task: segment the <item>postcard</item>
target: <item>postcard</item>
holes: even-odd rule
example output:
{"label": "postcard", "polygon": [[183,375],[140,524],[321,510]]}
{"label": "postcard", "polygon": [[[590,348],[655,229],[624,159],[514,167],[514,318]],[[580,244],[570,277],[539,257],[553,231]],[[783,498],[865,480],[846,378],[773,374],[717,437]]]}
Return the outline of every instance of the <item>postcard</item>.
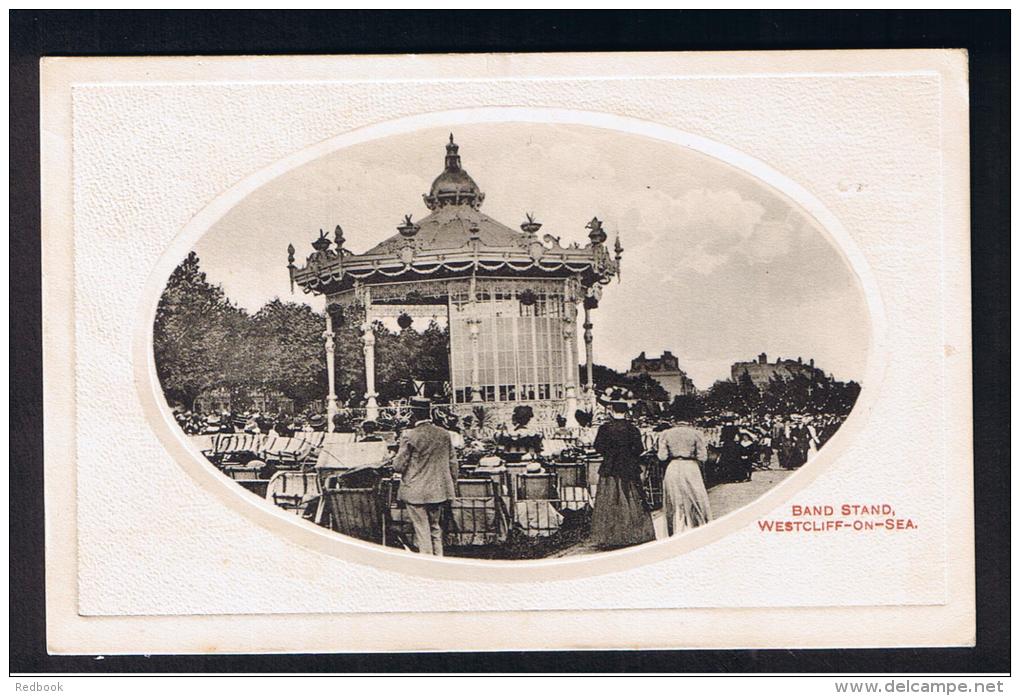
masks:
{"label": "postcard", "polygon": [[808,52],[300,57],[56,58],[42,60],[43,245],[48,642],[53,653],[159,653],[678,648],[959,646],[974,642],[967,59],[962,51],[817,51]]}

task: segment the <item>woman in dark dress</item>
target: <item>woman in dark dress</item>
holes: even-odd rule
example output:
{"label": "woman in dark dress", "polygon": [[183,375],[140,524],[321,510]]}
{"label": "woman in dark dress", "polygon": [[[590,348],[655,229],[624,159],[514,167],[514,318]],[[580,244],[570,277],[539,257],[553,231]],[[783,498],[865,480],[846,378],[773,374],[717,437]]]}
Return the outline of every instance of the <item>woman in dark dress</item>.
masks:
{"label": "woman in dark dress", "polygon": [[628,418],[631,400],[628,393],[619,389],[611,389],[601,400],[609,408],[612,418],[600,426],[594,442],[594,449],[604,457],[599,472],[599,481],[592,519],[592,541],[597,547],[605,549],[627,547],[655,540],[651,515],[644,507],[642,495],[640,458],[644,450],[640,431]]}

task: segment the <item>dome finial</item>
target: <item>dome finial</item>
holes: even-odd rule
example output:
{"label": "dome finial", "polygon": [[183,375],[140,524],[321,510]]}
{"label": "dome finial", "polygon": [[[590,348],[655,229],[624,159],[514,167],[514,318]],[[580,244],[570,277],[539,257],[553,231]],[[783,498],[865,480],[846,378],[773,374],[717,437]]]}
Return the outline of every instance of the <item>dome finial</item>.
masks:
{"label": "dome finial", "polygon": [[449,142],[446,146],[445,171],[449,172],[454,171],[459,171],[461,168],[461,161],[458,153],[459,147],[454,141],[452,132],[450,135]]}
{"label": "dome finial", "polygon": [[484,194],[479,190],[477,185],[462,167],[459,152],[459,147],[455,141],[451,131],[446,148],[445,165],[444,170],[433,182],[430,192],[424,195],[426,206],[431,210],[435,210],[446,205],[468,205],[477,210],[484,198]]}

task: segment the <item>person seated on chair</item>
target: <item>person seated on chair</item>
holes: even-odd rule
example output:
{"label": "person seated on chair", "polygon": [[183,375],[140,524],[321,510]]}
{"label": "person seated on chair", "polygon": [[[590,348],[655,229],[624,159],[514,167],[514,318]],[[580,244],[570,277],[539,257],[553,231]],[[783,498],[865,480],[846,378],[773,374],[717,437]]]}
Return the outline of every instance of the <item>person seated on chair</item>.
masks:
{"label": "person seated on chair", "polygon": [[529,426],[535,414],[532,407],[527,405],[518,405],[514,410],[511,417],[511,427],[509,431],[496,437],[496,442],[499,446],[504,457],[508,461],[521,461],[525,459],[533,459],[542,452],[542,434]]}
{"label": "person seated on chair", "polygon": [[384,440],[384,438],[377,434],[378,424],[373,420],[367,420],[362,423],[361,428],[362,433],[361,442],[379,442]]}
{"label": "person seated on chair", "polygon": [[461,419],[461,432],[466,439],[478,439],[479,435],[478,431],[474,424],[473,416],[467,415]]}
{"label": "person seated on chair", "polygon": [[557,428],[554,437],[558,439],[568,439],[574,436],[573,434],[567,426],[567,418],[563,415],[559,413],[556,417]]}
{"label": "person seated on chair", "polygon": [[459,450],[463,449],[465,445],[465,441],[459,425],[459,419],[453,414],[444,409],[437,408],[433,412],[433,419],[434,423],[445,430],[450,434],[455,450]]}
{"label": "person seated on chair", "polygon": [[419,553],[443,556],[441,517],[444,504],[456,497],[455,482],[459,469],[452,439],[448,431],[432,423],[430,416],[430,403],[427,399],[413,398],[410,405],[414,423],[401,433],[398,450],[392,461],[393,470],[401,475],[398,498],[405,503],[406,513],[412,524]]}

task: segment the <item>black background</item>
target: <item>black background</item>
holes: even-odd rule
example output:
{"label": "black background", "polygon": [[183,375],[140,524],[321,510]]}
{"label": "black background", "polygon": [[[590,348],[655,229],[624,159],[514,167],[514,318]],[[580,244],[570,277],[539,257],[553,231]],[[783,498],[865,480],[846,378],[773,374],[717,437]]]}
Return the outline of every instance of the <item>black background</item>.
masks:
{"label": "black background", "polygon": [[[1010,16],[1008,11],[841,11],[481,12],[212,12],[10,11],[10,217],[11,289],[10,632],[11,672],[314,672],[655,671],[744,672],[916,671],[937,672],[1008,671],[1010,638],[1009,495],[1009,143]],[[478,52],[651,51],[840,48],[967,48],[970,61],[975,500],[978,643],[975,649],[449,653],[390,655],[192,656],[60,657],[45,654],[45,634],[42,463],[42,366],[40,290],[38,58],[45,56],[244,54],[354,54]],[[47,421],[45,427],[60,428],[68,425]]]}

